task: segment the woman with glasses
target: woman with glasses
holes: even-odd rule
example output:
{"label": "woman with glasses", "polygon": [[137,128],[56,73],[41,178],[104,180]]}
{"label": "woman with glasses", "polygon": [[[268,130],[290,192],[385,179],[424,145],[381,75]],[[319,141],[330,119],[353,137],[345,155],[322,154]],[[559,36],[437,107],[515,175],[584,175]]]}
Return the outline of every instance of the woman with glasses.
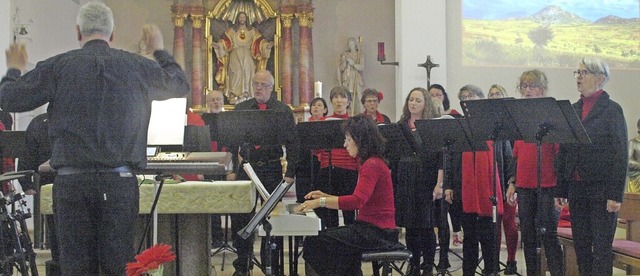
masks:
{"label": "woman with glasses", "polygon": [[[501,141],[495,144],[491,141],[487,141],[489,151],[467,152],[462,153],[462,186],[461,191],[462,195],[454,195],[454,187],[445,187],[445,194],[448,202],[452,202],[453,198],[461,196],[463,205],[463,214],[462,225],[465,239],[463,245],[463,275],[468,276],[474,275],[479,260],[478,243],[481,247],[484,264],[483,275],[498,275],[499,271],[497,232],[496,226],[493,222],[493,209],[494,205],[490,198],[503,198],[502,183],[505,179],[500,179],[503,173],[502,168],[508,168],[511,154],[511,147],[509,141]],[[458,96],[461,101],[468,100],[477,100],[485,98],[483,91],[475,85],[466,85],[460,89]],[[495,203],[497,216],[503,216],[503,201],[498,199]],[[494,177],[496,165],[499,173]],[[494,149],[496,154],[498,160],[494,160]]]}
{"label": "woman with glasses", "polygon": [[442,85],[438,84],[432,84],[429,88],[428,90],[432,99],[437,99],[442,103],[444,110],[443,116],[444,115],[450,115],[457,118],[463,116],[456,110],[451,108],[450,103],[450,101],[447,93]]}
{"label": "woman with glasses", "polygon": [[555,163],[558,180],[555,196],[556,208],[562,208],[568,202],[570,203],[573,241],[580,275],[612,275],[612,244],[617,223],[617,216],[624,194],[628,161],[628,139],[625,118],[621,106],[612,100],[607,92],[603,89],[610,77],[609,65],[599,58],[583,58],[574,74],[580,98],[573,106],[591,140],[590,144],[562,144]]}
{"label": "woman with glasses", "polygon": [[[325,150],[318,153],[318,159],[320,162],[320,168],[318,172],[318,181],[316,189],[321,190],[327,193],[339,196],[352,194],[356,186],[358,175],[357,169],[358,165],[355,157],[350,156],[345,148],[334,148],[329,151]],[[330,93],[330,99],[333,109],[333,114],[323,117],[327,120],[345,120],[349,118],[349,112],[352,101],[352,95],[347,87],[339,85],[333,88]],[[339,226],[338,209],[319,208],[314,211],[322,221],[323,227],[330,228]],[[355,211],[351,210],[342,210],[344,225],[352,224],[355,220]]]}
{"label": "woman with glasses", "polygon": [[[416,129],[415,120],[430,119],[441,116],[440,109],[432,100],[426,89],[418,87],[411,90],[405,101],[403,112],[398,124],[411,130],[414,138],[419,148],[415,155],[401,158],[394,173],[396,200],[396,214],[398,226],[405,227],[407,249],[411,251],[413,256],[410,265],[410,272],[406,275],[421,275],[419,270],[423,269],[423,275],[431,275],[433,270],[436,248],[436,240],[434,230],[435,223],[433,218],[434,206],[434,195],[439,194],[441,198],[442,172],[442,158],[439,153],[429,152],[422,146],[421,138]],[[423,258],[423,265],[419,264]]]}
{"label": "woman with glasses", "polygon": [[389,117],[383,114],[378,111],[379,104],[383,98],[382,92],[372,88],[366,88],[362,93],[361,102],[364,108],[364,114],[371,117],[376,123],[381,124],[386,124],[391,123]]}
{"label": "woman with glasses", "polygon": [[[539,244],[544,246],[548,268],[552,275],[563,275],[563,252],[557,236],[557,227],[559,216],[559,211],[555,209],[553,195],[557,180],[553,167],[553,163],[558,152],[558,144],[542,144],[541,150],[542,158],[540,163],[542,173],[540,181],[541,191],[537,191],[538,183],[538,146],[534,143],[529,143],[519,140],[514,143],[513,156],[513,164],[517,164],[512,169],[512,177],[508,180],[507,198],[508,206],[514,209],[518,206],[527,275],[539,275],[539,265],[536,250]],[[519,79],[518,90],[523,98],[538,98],[547,96],[548,86],[548,80],[544,72],[535,69],[523,72]],[[547,229],[542,236],[536,234],[542,228]],[[508,208],[506,204],[505,209],[505,218]],[[518,195],[516,200],[516,191]]]}

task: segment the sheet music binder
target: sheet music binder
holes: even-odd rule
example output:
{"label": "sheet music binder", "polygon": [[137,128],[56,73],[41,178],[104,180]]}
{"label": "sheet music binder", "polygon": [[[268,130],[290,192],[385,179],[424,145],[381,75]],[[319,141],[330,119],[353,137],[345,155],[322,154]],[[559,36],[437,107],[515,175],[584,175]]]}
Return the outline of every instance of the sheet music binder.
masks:
{"label": "sheet music binder", "polygon": [[384,157],[390,160],[398,160],[403,157],[412,155],[417,152],[417,148],[418,146],[409,128],[397,123],[392,123],[390,124],[378,124],[377,127],[381,134],[386,140]]}

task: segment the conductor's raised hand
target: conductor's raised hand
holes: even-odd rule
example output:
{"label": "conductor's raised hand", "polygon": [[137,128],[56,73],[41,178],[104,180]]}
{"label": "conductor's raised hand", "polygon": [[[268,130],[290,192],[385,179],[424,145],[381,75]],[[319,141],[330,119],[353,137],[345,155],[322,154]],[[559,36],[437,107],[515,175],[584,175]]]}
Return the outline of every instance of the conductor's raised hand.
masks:
{"label": "conductor's raised hand", "polygon": [[142,41],[148,54],[152,54],[157,50],[164,50],[164,43],[162,35],[157,25],[153,24],[145,24],[143,27]]}
{"label": "conductor's raised hand", "polygon": [[25,72],[28,59],[28,55],[26,51],[26,46],[23,44],[12,43],[6,51],[6,62],[7,68],[20,70],[21,72]]}

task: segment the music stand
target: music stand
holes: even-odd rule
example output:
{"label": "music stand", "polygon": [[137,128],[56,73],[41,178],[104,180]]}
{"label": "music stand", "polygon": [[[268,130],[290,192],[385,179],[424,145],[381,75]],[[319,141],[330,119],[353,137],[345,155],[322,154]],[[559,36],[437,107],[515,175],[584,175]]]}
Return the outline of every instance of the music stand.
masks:
{"label": "music stand", "polygon": [[[447,178],[448,172],[449,155],[454,152],[477,151],[486,151],[489,149],[485,141],[473,141],[467,120],[464,118],[457,119],[423,119],[415,121],[416,128],[422,140],[427,142],[420,145],[428,151],[433,152],[442,152],[443,160],[443,182],[449,184],[451,180]],[[441,223],[448,223],[446,215],[445,203],[442,201],[440,213]],[[444,269],[436,271],[438,275],[451,275],[445,267]],[[461,259],[463,258],[451,250],[449,251]]]}
{"label": "music stand", "polygon": [[540,215],[541,199],[542,159],[542,144],[547,143],[590,143],[591,141],[569,101],[557,101],[553,98],[549,97],[543,98],[536,98],[512,100],[505,100],[504,104],[511,115],[515,124],[520,130],[524,141],[528,143],[535,143],[537,147],[537,208],[534,223],[536,230],[536,252],[538,271],[541,271],[541,243],[546,233],[546,229],[541,223]]}
{"label": "music stand", "polygon": [[418,146],[409,128],[396,123],[389,124],[378,124],[377,127],[381,134],[386,140],[384,157],[390,160],[398,160],[403,157],[409,156],[418,151]]}
{"label": "music stand", "polygon": [[[328,152],[329,156],[329,162],[331,165],[331,150],[334,148],[343,148],[344,136],[341,126],[344,122],[341,120],[325,120],[323,121],[301,122],[296,125],[299,141],[304,141],[301,145],[301,152],[305,151],[309,151],[309,164],[311,183],[317,183],[314,167],[314,158],[312,150],[317,149],[322,149]],[[296,185],[296,193],[298,193],[300,187]],[[298,184],[302,184],[300,182],[296,181]]]}
{"label": "music stand", "polygon": [[[257,227],[261,224],[266,234],[267,244],[271,246],[271,234],[272,227],[268,220],[269,216],[278,203],[279,203],[289,189],[293,184],[289,184],[283,180],[271,194],[269,198],[255,214],[246,226],[236,233],[245,240],[250,236],[251,236]],[[272,247],[267,252],[266,260],[264,260],[265,264],[265,275],[272,275],[271,264]]]}
{"label": "music stand", "polygon": [[[522,136],[519,130],[516,126],[504,103],[514,98],[501,98],[499,99],[486,99],[466,101],[462,101],[461,105],[468,120],[472,135],[474,140],[481,141],[493,141],[494,152],[493,150],[494,164],[498,161],[496,146],[500,141],[508,141],[521,140]],[[490,199],[493,205],[492,215],[492,219],[497,238],[497,209],[498,203],[496,186],[500,184],[497,177],[498,173],[498,166],[495,165],[493,175],[493,195]],[[499,246],[495,251],[495,259],[499,265]],[[485,261],[485,268],[487,267]]]}
{"label": "music stand", "polygon": [[[281,145],[287,144],[289,136],[292,130],[295,131],[295,122],[293,116],[289,113],[283,111],[271,110],[233,110],[219,113],[211,118],[219,139],[219,146],[223,146],[233,150],[239,148],[243,150],[244,162],[252,163],[251,150],[257,145],[263,147]],[[264,262],[269,262],[269,267],[272,263],[270,258]],[[271,187],[268,183],[264,183],[267,187]],[[234,164],[234,166],[239,166],[242,164]],[[271,254],[270,247],[267,251]]]}
{"label": "music stand", "polygon": [[229,147],[234,146],[240,146],[248,149],[247,146],[262,145],[280,145],[285,144],[287,135],[290,130],[295,129],[295,123],[290,114],[285,112],[272,110],[236,110],[219,113],[215,118],[215,122],[219,136],[219,144]]}

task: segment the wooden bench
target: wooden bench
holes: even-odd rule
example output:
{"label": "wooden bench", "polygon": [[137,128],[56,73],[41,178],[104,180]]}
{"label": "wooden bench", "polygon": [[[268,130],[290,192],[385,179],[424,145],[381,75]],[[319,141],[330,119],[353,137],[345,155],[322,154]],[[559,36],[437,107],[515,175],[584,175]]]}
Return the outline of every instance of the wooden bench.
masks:
{"label": "wooden bench", "polygon": [[[619,218],[626,221],[626,239],[615,239],[612,245],[613,257],[613,265],[616,267],[626,271],[628,275],[636,275],[640,274],[640,194],[626,193],[625,197],[619,213]],[[578,275],[578,270],[574,246],[573,245],[572,233],[570,228],[558,228],[558,238],[564,250],[564,257],[565,275]]]}

